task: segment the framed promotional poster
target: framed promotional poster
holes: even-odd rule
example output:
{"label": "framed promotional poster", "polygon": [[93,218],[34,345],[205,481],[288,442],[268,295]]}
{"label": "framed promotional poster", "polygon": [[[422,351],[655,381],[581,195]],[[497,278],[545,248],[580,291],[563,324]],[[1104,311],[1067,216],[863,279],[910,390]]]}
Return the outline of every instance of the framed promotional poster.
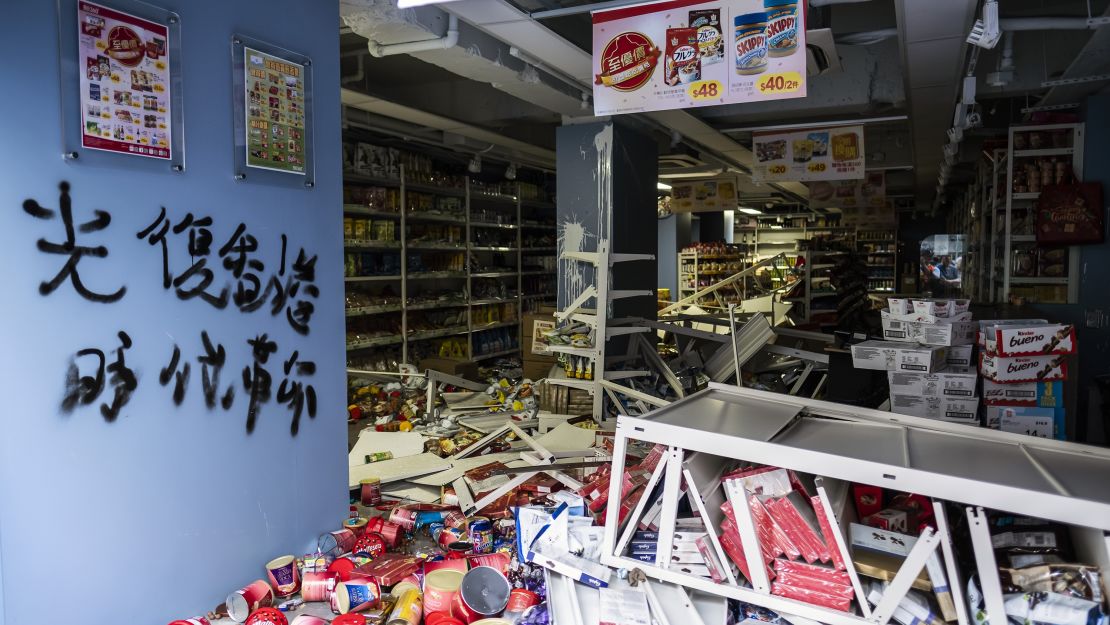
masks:
{"label": "framed promotional poster", "polygon": [[174,171],[182,171],[184,167],[183,134],[181,107],[179,20],[176,14],[136,0],[115,0],[105,3],[82,0],[59,0],[59,47],[64,153],[67,159],[92,158],[98,153],[136,156],[169,165]]}
{"label": "framed promotional poster", "polygon": [[279,184],[301,184],[312,188],[311,60],[306,57],[270,44],[237,35],[232,41],[235,105],[235,177],[239,180],[266,180]]}

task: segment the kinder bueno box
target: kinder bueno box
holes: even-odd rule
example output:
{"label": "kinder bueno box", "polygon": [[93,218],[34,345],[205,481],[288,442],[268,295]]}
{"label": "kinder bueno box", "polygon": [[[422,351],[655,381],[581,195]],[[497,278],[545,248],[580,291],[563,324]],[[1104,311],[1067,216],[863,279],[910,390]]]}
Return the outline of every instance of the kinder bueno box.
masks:
{"label": "kinder bueno box", "polygon": [[1005,406],[1025,406],[1055,408],[1063,406],[1063,382],[1059,380],[1044,382],[1031,382],[1003,384],[984,379],[982,395],[983,403],[988,405]]}
{"label": "kinder bueno box", "polygon": [[960,346],[952,346],[948,348],[947,360],[946,363],[949,368],[958,367],[974,367],[978,361],[973,360],[974,345],[962,345]]}
{"label": "kinder bueno box", "polygon": [[926,397],[954,397],[971,398],[977,396],[978,372],[974,369],[965,367],[963,368],[949,368],[936,373],[924,373],[893,371],[888,372],[890,395],[906,395]]}
{"label": "kinder bueno box", "polygon": [[989,380],[1000,383],[1011,383],[1062,380],[1067,378],[1067,355],[1048,354],[1010,357],[997,356],[984,352],[980,357],[979,370],[982,375]]}
{"label": "kinder bueno box", "polygon": [[963,398],[955,397],[928,397],[917,395],[899,395],[891,394],[890,399],[890,412],[956,423],[960,423],[978,426],[979,422],[978,412],[979,404],[978,397]]}
{"label": "kinder bueno box", "polygon": [[1042,324],[1019,326],[1007,325],[990,327],[985,339],[987,351],[998,356],[1015,356],[1035,354],[1070,354],[1075,352],[1076,344],[1074,325],[1066,324]]}
{"label": "kinder bueno box", "polygon": [[985,419],[987,427],[1008,432],[1064,440],[1065,436],[1064,407],[1053,408],[1022,406],[987,406],[985,410]]}
{"label": "kinder bueno box", "polygon": [[889,316],[882,319],[883,338],[889,341],[912,342],[928,345],[947,346],[974,345],[978,327],[973,321],[954,321],[942,319],[937,323],[929,323],[914,321],[901,321]]}
{"label": "kinder bueno box", "polygon": [[986,337],[992,326],[1013,326],[1017,327],[1021,326],[1047,324],[1049,322],[1043,319],[1026,319],[1022,320],[979,320],[979,329],[977,339],[977,344],[981,347],[985,347],[986,343]]}
{"label": "kinder bueno box", "polygon": [[897,371],[909,371],[930,373],[944,369],[946,365],[947,349],[943,347],[914,345],[903,343],[872,340],[852,345],[853,365],[857,368],[874,370]]}

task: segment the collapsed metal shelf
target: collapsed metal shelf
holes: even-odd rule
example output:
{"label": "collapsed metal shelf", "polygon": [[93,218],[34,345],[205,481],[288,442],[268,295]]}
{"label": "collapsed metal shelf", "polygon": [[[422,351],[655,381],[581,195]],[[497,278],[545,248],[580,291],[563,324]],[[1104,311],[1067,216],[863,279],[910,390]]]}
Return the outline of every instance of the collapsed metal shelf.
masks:
{"label": "collapsed metal shelf", "polygon": [[[966,505],[978,571],[992,625],[1005,625],[1006,618],[983,507],[1074,525],[1098,564],[1110,569],[1110,541],[1104,535],[1110,528],[1110,450],[978,428],[712,383],[710,388],[638,417],[620,417],[617,424],[613,468],[614,475],[623,473],[625,452],[630,439],[669,446],[669,465],[658,468],[652,482],[664,479],[659,537],[660,551],[670,550],[684,459],[702,453],[786,468],[831,479],[875,485]],[[714,583],[669,569],[666,562],[647,564],[624,557],[618,539],[620,480],[612,480],[603,547],[603,562],[614,567],[640,567],[651,577],[757,604],[790,615],[833,625],[882,625],[888,621],[897,596],[868,611],[860,600],[862,616],[771,595],[759,580],[752,580],[754,588]],[[946,562],[953,562],[946,521],[935,536],[922,536],[920,562],[927,550],[943,547]],[[899,573],[903,586],[891,592],[904,595],[912,575]],[[966,622],[965,606],[958,600],[961,625]],[[745,539],[745,553],[760,553]],[[627,520],[636,524],[640,507]]]}

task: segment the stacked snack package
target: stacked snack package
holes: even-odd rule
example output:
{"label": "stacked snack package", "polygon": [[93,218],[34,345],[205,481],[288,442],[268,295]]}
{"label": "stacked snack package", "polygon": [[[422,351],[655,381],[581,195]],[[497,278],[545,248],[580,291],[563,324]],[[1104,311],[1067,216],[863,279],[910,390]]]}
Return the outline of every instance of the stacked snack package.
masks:
{"label": "stacked snack package", "polygon": [[1068,377],[1067,360],[1077,349],[1074,326],[1067,324],[1051,324],[1042,320],[983,322],[980,333],[982,350],[978,368],[984,378],[985,420],[987,426],[994,429],[1050,438],[1065,439],[1063,399],[1063,381]]}

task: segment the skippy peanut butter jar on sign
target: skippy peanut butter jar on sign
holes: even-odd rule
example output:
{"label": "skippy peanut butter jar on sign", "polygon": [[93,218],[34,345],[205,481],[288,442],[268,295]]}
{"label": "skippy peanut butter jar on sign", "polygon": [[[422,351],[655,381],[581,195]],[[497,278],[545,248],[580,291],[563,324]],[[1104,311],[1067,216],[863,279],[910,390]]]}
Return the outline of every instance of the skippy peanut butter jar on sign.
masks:
{"label": "skippy peanut butter jar on sign", "polygon": [[798,52],[805,47],[805,14],[797,0],[720,0],[713,2],[669,0],[593,11],[594,114],[605,115],[806,97],[806,55]]}

